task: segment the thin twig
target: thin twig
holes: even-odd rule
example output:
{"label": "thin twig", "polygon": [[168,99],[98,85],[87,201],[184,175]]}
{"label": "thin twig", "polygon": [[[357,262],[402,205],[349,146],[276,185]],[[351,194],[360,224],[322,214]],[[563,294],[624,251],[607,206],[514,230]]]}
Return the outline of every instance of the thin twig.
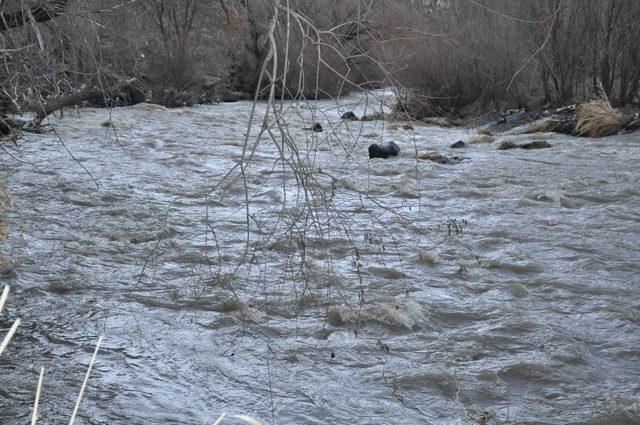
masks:
{"label": "thin twig", "polygon": [[1,356],[6,347],[15,333],[17,329],[21,322],[21,318],[19,318],[15,320],[15,321],[7,334],[0,345],[0,356]]}
{"label": "thin twig", "polygon": [[102,334],[98,340],[88,368],[83,382],[70,420],[69,425],[73,425],[81,402],[82,398],[84,392],[93,366],[96,359],[99,348],[103,338]]}
{"label": "thin twig", "polygon": [[41,367],[40,374],[37,387],[34,403],[34,405],[32,414],[31,425],[35,425],[37,420],[38,414],[39,401],[40,399],[41,391],[43,384],[44,375],[45,371],[44,367]]}
{"label": "thin twig", "polygon": [[1,296],[0,297],[0,313],[2,313],[4,306],[8,297],[9,291],[10,291],[10,287],[9,285],[5,285]]}

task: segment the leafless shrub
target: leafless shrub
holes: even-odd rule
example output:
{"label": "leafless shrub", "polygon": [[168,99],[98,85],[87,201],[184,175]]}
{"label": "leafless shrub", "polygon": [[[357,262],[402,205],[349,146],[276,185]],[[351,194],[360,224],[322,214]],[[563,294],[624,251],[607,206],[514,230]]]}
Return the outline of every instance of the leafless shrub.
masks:
{"label": "leafless shrub", "polygon": [[390,60],[409,64],[396,70],[398,81],[414,93],[414,100],[404,101],[412,115],[439,115],[453,111],[464,113],[476,113],[486,109],[503,109],[549,103],[563,103],[591,97],[596,93],[596,80],[602,80],[605,93],[617,104],[631,103],[637,98],[640,75],[640,34],[637,26],[631,27],[640,17],[640,4],[627,0],[546,1],[540,0],[511,1],[507,0],[488,0],[481,2],[462,0],[431,3],[424,7],[412,7],[411,14],[398,8],[396,25],[405,29],[385,52]]}

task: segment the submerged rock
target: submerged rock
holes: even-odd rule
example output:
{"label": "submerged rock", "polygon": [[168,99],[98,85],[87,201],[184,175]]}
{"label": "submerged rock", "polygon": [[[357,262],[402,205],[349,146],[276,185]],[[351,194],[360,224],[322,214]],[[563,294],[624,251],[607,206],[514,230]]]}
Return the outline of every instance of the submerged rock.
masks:
{"label": "submerged rock", "polygon": [[455,149],[465,148],[466,147],[466,143],[460,140],[450,146],[450,148]]}
{"label": "submerged rock", "polygon": [[350,111],[345,113],[341,116],[342,121],[343,120],[357,121],[358,119],[358,117],[352,112]]}
{"label": "submerged rock", "polygon": [[401,150],[395,142],[391,141],[382,145],[374,144],[370,145],[368,149],[370,159],[377,158],[381,158],[386,159],[390,156],[397,156]]}

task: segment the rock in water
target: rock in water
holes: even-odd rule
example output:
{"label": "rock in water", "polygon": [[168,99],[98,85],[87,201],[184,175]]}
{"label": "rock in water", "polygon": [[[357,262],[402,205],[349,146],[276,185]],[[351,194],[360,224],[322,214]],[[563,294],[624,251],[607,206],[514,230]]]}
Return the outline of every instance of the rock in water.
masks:
{"label": "rock in water", "polygon": [[217,85],[215,93],[216,95],[217,101],[222,102],[237,102],[238,98],[226,84],[222,83]]}
{"label": "rock in water", "polygon": [[464,142],[460,140],[450,146],[450,148],[454,149],[465,148],[466,146],[466,144]]}
{"label": "rock in water", "polygon": [[386,159],[390,156],[397,156],[401,150],[395,142],[391,141],[381,145],[375,144],[370,145],[368,149],[370,159],[377,158],[381,158]]}
{"label": "rock in water", "polygon": [[627,133],[630,133],[640,129],[640,118],[637,117],[638,114],[636,114],[636,118],[626,124],[624,131]]}
{"label": "rock in water", "polygon": [[343,120],[357,121],[358,119],[358,117],[352,112],[350,111],[345,113],[341,116],[342,121]]}
{"label": "rock in water", "polygon": [[316,132],[322,132],[323,130],[323,128],[320,123],[313,123],[315,124],[311,127],[304,128],[304,130],[308,130]]}

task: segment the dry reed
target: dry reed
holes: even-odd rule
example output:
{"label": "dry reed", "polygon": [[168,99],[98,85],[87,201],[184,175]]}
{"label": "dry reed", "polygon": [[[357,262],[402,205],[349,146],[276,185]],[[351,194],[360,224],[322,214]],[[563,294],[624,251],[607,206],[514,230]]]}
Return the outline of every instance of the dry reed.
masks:
{"label": "dry reed", "polygon": [[597,138],[615,135],[621,130],[625,122],[624,114],[614,109],[606,99],[598,99],[586,103],[581,106],[579,110],[575,127],[577,134],[584,137],[588,137]]}

